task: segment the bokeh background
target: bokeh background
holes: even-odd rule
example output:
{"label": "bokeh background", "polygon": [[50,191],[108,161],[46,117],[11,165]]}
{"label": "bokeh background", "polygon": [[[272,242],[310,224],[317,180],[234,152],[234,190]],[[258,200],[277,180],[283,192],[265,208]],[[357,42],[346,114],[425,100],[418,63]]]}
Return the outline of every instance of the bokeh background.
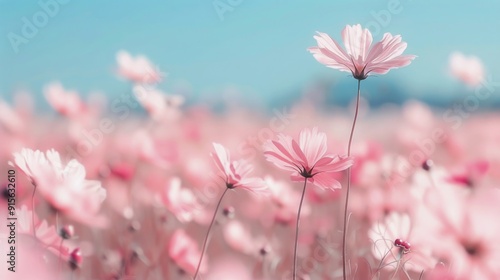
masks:
{"label": "bokeh background", "polygon": [[[401,34],[408,47],[404,53],[418,56],[409,66],[363,80],[361,109],[352,146],[352,187],[348,212],[343,211],[348,172],[335,174],[343,188],[332,192],[304,184],[304,205],[298,241],[299,273],[313,279],[341,279],[342,245],[346,244],[353,270],[346,273],[359,279],[500,279],[500,229],[496,216],[500,211],[500,129],[500,70],[499,1],[434,1],[400,0],[362,1],[166,0],[156,1],[0,0],[0,194],[0,208],[7,209],[8,186],[4,170],[16,170],[16,212],[19,217],[19,274],[14,276],[2,267],[0,279],[76,279],[190,279],[194,275],[213,213],[216,221],[201,269],[208,280],[290,279],[297,208],[301,200],[300,183],[290,181],[290,174],[267,162],[262,151],[279,132],[296,138],[302,130],[316,127],[328,135],[328,152],[344,155],[348,151],[357,81],[348,73],[332,70],[317,62],[306,49],[315,45],[314,32],[323,31],[340,42],[343,27],[356,24],[369,28],[377,43],[385,32]],[[227,193],[219,211],[215,210],[228,175],[214,169],[214,141],[230,150],[232,160],[249,160],[255,168],[252,176],[264,179],[271,193],[266,197],[254,197],[240,188]],[[146,56],[163,76],[162,82],[141,80],[150,67],[134,64],[128,54],[140,61],[140,55]],[[342,239],[344,213],[352,213],[346,243]],[[454,75],[450,69],[450,57],[458,52],[472,60],[455,61]],[[0,255],[4,250],[7,226],[0,227]],[[62,157],[50,166],[36,150],[46,152],[46,158]],[[457,218],[461,220],[461,228],[448,226]],[[44,247],[31,246],[31,239],[39,240]],[[5,221],[8,212],[0,210],[0,220]],[[68,161],[78,168],[66,169]],[[67,237],[59,227],[70,229]]]}
{"label": "bokeh background", "polygon": [[[391,73],[382,79],[369,79],[364,83],[365,95],[373,106],[388,102],[400,103],[409,98],[415,98],[440,106],[448,106],[460,91],[468,90],[448,74],[448,60],[451,52],[460,51],[467,55],[475,55],[483,61],[487,75],[491,75],[493,82],[500,69],[500,57],[498,53],[500,22],[497,13],[500,8],[499,1],[413,1],[409,0],[389,1],[249,1],[245,0],[195,1],[86,1],[62,0],[57,12],[25,42],[13,47],[9,36],[10,32],[21,36],[25,17],[32,22],[33,15],[44,9],[37,1],[11,1],[1,0],[0,5],[0,33],[4,35],[0,42],[0,94],[5,99],[17,91],[29,91],[40,97],[39,108],[47,108],[41,94],[43,86],[52,81],[60,81],[66,88],[77,89],[82,96],[97,91],[112,97],[129,90],[129,85],[115,78],[115,54],[123,48],[133,55],[144,54],[164,72],[168,73],[167,80],[159,86],[169,92],[182,91],[190,102],[215,101],[234,96],[265,106],[300,98],[305,90],[318,83],[324,84],[335,96],[329,98],[330,103],[342,104],[352,99],[355,81],[346,75],[319,65],[305,49],[316,44],[312,37],[317,30],[328,33],[334,38],[340,40],[340,32],[345,25],[360,23],[372,31],[375,41],[380,39],[384,33],[401,34],[408,45],[406,53],[419,55],[411,66]],[[491,98],[482,108],[498,104],[498,98]]]}

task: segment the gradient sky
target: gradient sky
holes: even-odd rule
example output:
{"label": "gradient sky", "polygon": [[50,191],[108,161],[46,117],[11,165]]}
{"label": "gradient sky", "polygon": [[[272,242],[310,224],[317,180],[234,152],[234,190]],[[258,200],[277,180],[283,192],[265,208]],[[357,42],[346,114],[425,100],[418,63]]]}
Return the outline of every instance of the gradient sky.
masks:
{"label": "gradient sky", "polygon": [[[0,94],[8,99],[15,90],[24,89],[39,95],[44,85],[52,81],[61,81],[64,86],[85,94],[91,91],[102,91],[112,96],[128,89],[128,84],[116,78],[113,73],[116,51],[123,49],[134,54],[144,54],[169,75],[161,87],[168,90],[189,85],[195,95],[219,95],[227,87],[237,87],[246,94],[265,97],[285,96],[291,91],[301,90],[317,78],[331,77],[338,80],[349,79],[347,74],[322,67],[305,49],[315,44],[313,37],[315,31],[324,31],[339,40],[344,25],[360,23],[364,26],[375,22],[380,31],[372,24],[375,40],[379,40],[384,32],[402,35],[408,46],[406,53],[419,55],[410,67],[390,72],[384,79],[397,80],[414,95],[430,95],[455,89],[461,85],[447,74],[448,54],[457,50],[469,55],[473,54],[482,59],[489,74],[500,81],[500,38],[498,31],[500,27],[500,1],[434,1],[400,0],[400,12],[392,15],[388,22],[377,22],[375,13],[388,9],[389,1],[334,1],[330,0],[304,1],[231,0],[211,1],[166,0],[150,1],[91,1],[71,0],[59,6],[59,11],[25,44],[19,45],[19,52],[15,54],[8,37],[11,32],[22,36],[23,16],[32,21],[33,14],[43,11],[38,1],[0,0]],[[215,2],[238,4],[220,17],[214,7]]]}

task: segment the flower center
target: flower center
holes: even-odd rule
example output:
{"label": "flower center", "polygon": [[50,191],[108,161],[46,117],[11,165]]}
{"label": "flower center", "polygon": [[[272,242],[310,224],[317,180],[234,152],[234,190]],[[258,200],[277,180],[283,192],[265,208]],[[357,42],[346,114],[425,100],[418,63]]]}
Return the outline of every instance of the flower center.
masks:
{"label": "flower center", "polygon": [[312,178],[314,174],[312,174],[313,168],[312,168],[308,171],[305,167],[302,167],[301,171],[300,169],[300,175],[304,177],[305,178]]}
{"label": "flower center", "polygon": [[482,254],[482,246],[478,243],[471,243],[465,242],[467,243],[463,243],[463,247],[466,253],[471,257],[476,257]]}
{"label": "flower center", "polygon": [[411,248],[411,244],[408,242],[398,238],[394,241],[394,245],[402,250],[403,254],[405,254],[409,252]]}

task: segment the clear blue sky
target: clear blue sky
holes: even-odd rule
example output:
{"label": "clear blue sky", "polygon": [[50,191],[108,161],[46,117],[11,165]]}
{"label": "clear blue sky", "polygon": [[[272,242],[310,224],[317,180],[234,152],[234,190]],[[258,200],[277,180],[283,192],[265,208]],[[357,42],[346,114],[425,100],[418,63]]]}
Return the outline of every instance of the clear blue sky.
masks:
{"label": "clear blue sky", "polygon": [[[170,75],[162,87],[167,90],[188,82],[196,95],[216,95],[229,86],[236,86],[248,94],[262,96],[285,96],[291,91],[300,89],[319,77],[332,77],[339,80],[348,79],[344,73],[325,68],[314,60],[305,49],[315,43],[312,37],[317,30],[325,32],[340,40],[340,32],[345,25],[359,23],[366,25],[376,20],[374,13],[388,9],[389,1],[334,1],[330,0],[298,1],[243,0],[199,1],[179,0],[133,1],[114,0],[102,1],[66,0],[68,4],[59,4],[59,11],[24,44],[19,45],[19,52],[15,53],[8,37],[11,32],[22,36],[23,16],[33,23],[33,15],[43,10],[38,1],[0,0],[0,95],[6,97],[17,89],[26,89],[39,95],[44,84],[58,79],[67,88],[77,89],[83,94],[97,90],[113,95],[127,90],[130,85],[114,77],[115,53],[122,48],[134,54],[143,53]],[[400,0],[399,13],[392,14],[390,21],[376,24],[381,28],[374,40],[379,40],[384,32],[402,35],[408,46],[407,53],[419,56],[411,66],[391,72],[382,79],[397,80],[417,96],[456,89],[459,84],[446,74],[448,55],[456,50],[482,58],[488,72],[500,81],[500,16],[500,1],[444,1]],[[213,3],[237,4],[219,17]]]}

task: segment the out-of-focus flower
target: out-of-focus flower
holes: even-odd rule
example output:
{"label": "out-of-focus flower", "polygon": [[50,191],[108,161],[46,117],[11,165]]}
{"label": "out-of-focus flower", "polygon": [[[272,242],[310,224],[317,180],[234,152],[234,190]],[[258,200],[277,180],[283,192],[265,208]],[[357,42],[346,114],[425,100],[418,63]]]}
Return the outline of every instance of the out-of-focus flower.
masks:
{"label": "out-of-focus flower", "polygon": [[[22,205],[17,211],[17,219],[19,223],[19,234],[27,235],[33,237],[35,232],[37,240],[49,251],[56,256],[61,257],[66,260],[68,259],[69,255],[69,249],[67,245],[62,243],[62,238],[57,232],[55,226],[49,226],[46,220],[40,221],[38,217],[32,213],[32,211],[27,208],[26,205]],[[34,230],[32,229],[34,224]],[[31,219],[34,218],[34,221]]]}
{"label": "out-of-focus flower", "polygon": [[389,33],[385,33],[382,40],[371,46],[373,40],[372,35],[368,29],[362,29],[361,25],[357,24],[352,26],[347,25],[342,32],[342,37],[346,51],[342,49],[337,42],[332,39],[328,34],[318,32],[318,35],[314,37],[319,45],[316,47],[312,47],[308,49],[319,62],[331,68],[346,72],[351,72],[354,78],[360,80],[366,79],[371,73],[382,74],[386,74],[389,70],[409,65],[416,56],[412,55],[402,55],[407,46],[402,40],[400,35],[393,36]]}
{"label": "out-of-focus flower", "polygon": [[106,191],[101,186],[99,181],[85,179],[86,173],[84,166],[75,159],[71,160],[66,164],[63,164],[60,158],[59,153],[54,150],[48,150],[45,154],[38,150],[23,149],[18,153],[14,153],[14,162],[9,164],[17,167],[23,171],[54,210],[75,220],[89,225],[102,226],[105,224],[105,218],[97,215],[101,204],[106,196]]}
{"label": "out-of-focus flower", "polygon": [[484,79],[485,71],[482,63],[480,59],[474,56],[467,57],[463,54],[459,52],[455,52],[450,55],[449,64],[449,69],[451,74],[455,77],[468,85],[475,86],[481,83]]}
{"label": "out-of-focus flower", "polygon": [[75,248],[70,254],[69,261],[70,266],[72,270],[79,268],[81,265],[83,259],[82,256],[81,252],[79,248]]}
{"label": "out-of-focus flower", "polygon": [[467,163],[462,169],[452,173],[450,177],[449,175],[448,181],[455,184],[462,185],[468,187],[473,187],[481,178],[485,176],[489,169],[489,162],[484,160],[478,160],[478,161]]}
{"label": "out-of-focus flower", "polygon": [[236,220],[232,220],[227,223],[224,227],[223,231],[223,235],[226,241],[230,247],[237,251],[247,254],[249,254],[256,250],[256,247],[254,243],[254,238],[250,233],[248,228],[243,225],[240,221]]}
{"label": "out-of-focus flower", "polygon": [[413,225],[409,215],[405,213],[392,212],[384,218],[381,222],[373,224],[369,234],[370,239],[375,243],[372,250],[375,257],[381,262],[381,266],[385,269],[396,269],[398,266],[408,271],[413,271],[420,272],[434,267],[437,261],[432,255],[431,247],[425,245],[425,239],[420,236],[415,236]]}
{"label": "out-of-focus flower", "polygon": [[227,255],[219,258],[216,261],[210,268],[210,270],[207,274],[206,279],[209,280],[232,280],[236,279],[241,280],[262,279],[255,277],[247,264],[246,264],[240,259],[235,256],[231,255]]}
{"label": "out-of-focus flower", "polygon": [[[276,208],[274,215],[274,220],[279,223],[287,224],[295,221],[296,217],[297,206],[300,202],[300,192],[295,192],[287,182],[274,180],[272,177],[268,176],[264,179],[270,190],[271,195],[270,197],[272,201],[276,206],[277,210]],[[308,204],[304,204],[302,210],[302,215],[305,216],[310,215],[311,209]]]}
{"label": "out-of-focus flower", "polygon": [[196,197],[190,189],[182,187],[180,178],[177,177],[170,179],[169,183],[162,196],[165,206],[182,222],[188,222],[192,220],[194,215],[196,214],[196,210],[201,208],[198,203]]}
{"label": "out-of-focus flower", "polygon": [[305,179],[319,187],[332,190],[341,188],[340,184],[335,178],[335,172],[343,171],[353,165],[353,159],[349,157],[327,154],[326,134],[318,132],[317,127],[311,130],[305,129],[301,131],[298,144],[292,137],[281,134],[278,135],[278,140],[271,140],[265,143],[264,148],[264,154],[267,160],[271,162],[280,168],[292,172],[291,177],[292,181],[303,181]]}
{"label": "out-of-focus flower", "polygon": [[148,88],[140,85],[136,85],[133,89],[134,94],[137,100],[144,108],[148,112],[152,119],[157,121],[162,119],[173,120],[177,119],[181,114],[180,106],[184,105],[184,97],[180,95],[168,95],[164,93],[157,89]]}
{"label": "out-of-focus flower", "polygon": [[428,233],[427,243],[433,248],[435,255],[448,265],[452,273],[461,279],[500,279],[500,268],[498,264],[500,260],[500,244],[497,239],[500,234],[500,226],[497,222],[500,211],[500,193],[498,189],[484,186],[476,189],[467,196],[460,192],[460,188],[455,186],[431,188],[426,195],[426,204],[436,220],[435,225]]}
{"label": "out-of-focus flower", "polygon": [[161,81],[162,75],[159,70],[159,69],[154,66],[145,56],[139,55],[134,58],[127,52],[122,50],[117,53],[116,58],[118,65],[118,74],[123,77],[133,82],[138,83],[148,84],[157,83]]}
{"label": "out-of-focus flower", "polygon": [[227,188],[231,189],[238,188],[244,189],[256,194],[268,194],[268,187],[262,179],[257,177],[250,177],[250,174],[253,170],[253,166],[243,160],[231,161],[230,154],[228,150],[222,145],[217,143],[213,143],[214,152],[210,153],[219,172],[219,176],[222,176]]}
{"label": "out-of-focus flower", "polygon": [[59,113],[64,116],[73,117],[77,116],[86,110],[86,105],[80,98],[77,92],[73,91],[65,90],[60,83],[53,83],[46,86],[44,90],[44,94],[46,99],[51,106]]}
{"label": "out-of-focus flower", "polygon": [[15,111],[12,107],[2,100],[0,100],[0,125],[4,127],[8,130],[14,132],[18,132],[23,130],[25,125],[25,124],[19,113]]}
{"label": "out-of-focus flower", "polygon": [[[200,258],[201,253],[195,241],[182,229],[177,229],[173,234],[169,242],[168,247],[168,252],[171,259],[183,270],[190,275],[193,276],[196,270],[197,265]],[[206,266],[204,261],[199,270],[203,272],[206,271]]]}

